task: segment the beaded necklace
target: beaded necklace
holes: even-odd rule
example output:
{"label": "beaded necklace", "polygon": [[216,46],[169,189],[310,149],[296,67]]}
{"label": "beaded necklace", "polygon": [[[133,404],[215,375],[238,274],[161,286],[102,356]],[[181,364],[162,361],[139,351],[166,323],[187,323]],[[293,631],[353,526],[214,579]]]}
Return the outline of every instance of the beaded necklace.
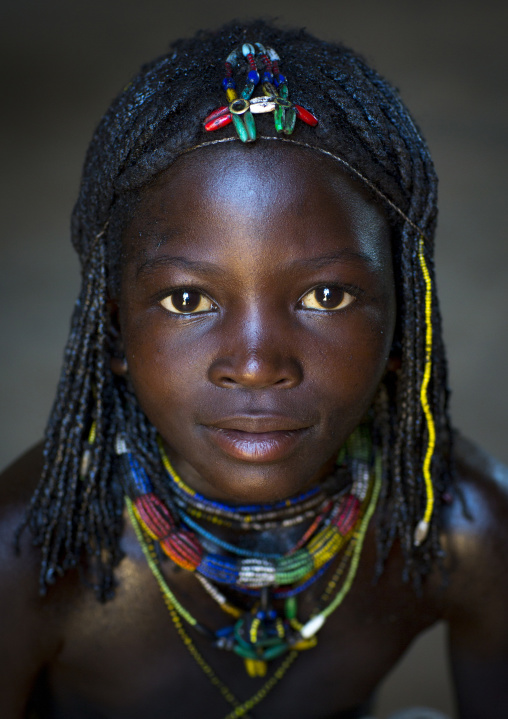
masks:
{"label": "beaded necklace", "polygon": [[[298,621],[296,603],[293,597],[285,602],[285,619],[282,623],[279,617],[270,617],[275,628],[275,635],[280,634],[286,623],[293,631],[292,637],[285,631],[283,643],[279,635],[279,646],[273,641],[277,636],[267,636],[267,624],[264,620],[268,614],[273,614],[273,610],[266,611],[261,605],[255,613],[250,615],[250,624],[247,638],[240,610],[230,605],[223,608],[238,619],[233,628],[229,627],[214,632],[201,624],[183,607],[169,587],[162,574],[154,543],[137,519],[132,501],[126,496],[126,504],[130,519],[149,566],[158,583],[176,630],[191,655],[203,672],[233,709],[225,718],[247,717],[250,710],[262,701],[271,690],[283,677],[302,650],[311,648],[317,641],[316,635],[327,619],[341,604],[352,586],[357,570],[365,536],[378,499],[381,486],[381,461],[377,456],[374,463],[374,482],[362,507],[362,513],[351,538],[332,577],[320,598],[319,604],[304,625]],[[184,628],[183,620],[202,634],[213,640],[215,647],[232,650],[244,658],[246,668],[250,676],[265,676],[267,669],[266,662],[287,653],[263,687],[246,701],[240,702],[205,660]],[[347,567],[347,572],[340,588],[331,600],[332,596]],[[208,591],[213,586],[208,584]]]}
{"label": "beaded necklace", "polygon": [[[190,518],[186,512],[173,512],[158,498],[146,473],[131,452],[124,451],[124,455],[128,461],[130,472],[127,476],[127,492],[132,499],[137,519],[151,538],[158,541],[163,552],[182,568],[197,572],[214,583],[243,587],[281,586],[298,583],[318,571],[335,557],[349,537],[354,527],[368,488],[368,467],[366,463],[362,471],[358,472],[351,492],[327,503],[326,511],[316,513],[321,522],[314,522],[291,552],[283,555],[244,552],[217,538]],[[248,525],[265,514],[272,518],[278,512],[283,519],[285,512],[294,510],[298,503],[305,503],[311,493],[307,492],[297,497],[275,505],[243,506],[239,509]],[[173,488],[186,495],[186,499],[194,499],[196,493],[185,485],[173,469],[162,447],[162,458]],[[199,500],[213,506],[216,512],[234,514],[236,508],[197,496]],[[216,545],[230,554],[224,554],[206,550],[198,535],[204,535]]]}
{"label": "beaded necklace", "polygon": [[[364,428],[359,428],[346,443],[339,456],[338,463],[348,462],[353,478],[353,486],[350,492],[329,495],[318,514],[288,555],[258,553],[238,560],[218,555],[205,567],[214,566],[220,570],[212,579],[199,570],[204,554],[202,550],[197,563],[196,535],[187,528],[181,510],[178,518],[157,498],[145,473],[122,441],[117,441],[117,453],[122,455],[126,469],[126,503],[129,516],[150,568],[158,583],[176,629],[195,660],[223,696],[236,709],[229,716],[243,716],[260,701],[289,668],[300,651],[315,646],[317,639],[316,634],[333,611],[342,603],[354,580],[366,532],[378,498],[381,482],[381,469],[379,457],[373,461],[370,439]],[[263,688],[249,700],[241,705],[203,658],[184,629],[182,620],[210,640],[215,647],[233,652],[243,658],[250,676],[266,675],[268,661],[287,655]],[[215,631],[198,622],[180,603],[164,579],[156,546],[160,548],[178,564],[194,571],[204,589],[235,622]],[[342,555],[334,573],[310,617],[303,624],[298,621],[296,594],[305,589],[328,569],[341,551]],[[268,505],[252,505],[241,507],[246,517],[284,513],[310,501],[308,492],[284,502]],[[218,513],[234,513],[236,508],[199,497],[176,474],[162,450],[163,462],[172,479],[191,502],[199,501],[208,507],[211,502]],[[251,610],[243,610],[233,605],[215,585],[232,584],[235,588],[255,597],[255,604]],[[299,559],[307,569],[303,576],[295,564],[291,576],[285,575],[279,563],[299,554],[304,547],[306,551],[305,560]],[[236,576],[231,576],[232,561],[246,562]],[[272,606],[272,599],[284,599],[284,608],[281,613]],[[221,546],[221,540],[207,532],[216,546]],[[222,541],[222,549],[229,553],[232,546]],[[177,535],[179,542],[174,542],[168,535]],[[309,572],[308,556],[314,563]],[[332,599],[339,582],[340,588]]]}

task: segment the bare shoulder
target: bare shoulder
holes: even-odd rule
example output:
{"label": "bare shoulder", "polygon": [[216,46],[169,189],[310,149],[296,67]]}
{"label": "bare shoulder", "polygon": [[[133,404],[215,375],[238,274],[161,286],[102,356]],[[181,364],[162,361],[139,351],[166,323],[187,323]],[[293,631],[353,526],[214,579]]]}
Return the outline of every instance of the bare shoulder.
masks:
{"label": "bare shoulder", "polygon": [[27,698],[39,672],[58,650],[58,627],[59,599],[46,597],[41,597],[39,593],[38,580],[40,561],[40,550],[33,546],[29,532],[24,531],[19,544],[19,551],[16,551],[15,541],[16,531],[22,522],[42,469],[42,449],[39,444],[15,462],[0,475],[0,613],[2,630],[0,634],[0,652],[3,657],[9,657],[9,663],[0,674],[0,716],[8,718],[22,716]]}
{"label": "bare shoulder", "polygon": [[[457,493],[446,514],[447,546],[450,565],[450,597],[455,613],[464,613],[464,618],[471,613],[481,612],[485,616],[488,605],[494,612],[497,634],[500,629],[501,604],[505,608],[508,601],[508,468],[500,462],[458,434],[456,442]],[[504,610],[506,630],[508,638],[508,615]]]}
{"label": "bare shoulder", "polygon": [[[42,469],[42,445],[39,444],[29,450],[0,474],[0,549],[1,555],[0,572],[3,579],[7,581],[10,574],[16,574],[18,581],[23,575],[28,577],[34,564],[36,553],[28,540],[28,536],[23,537],[20,546],[21,552],[15,552],[15,539],[16,531],[22,522]],[[20,562],[20,555],[24,555],[26,561]]]}

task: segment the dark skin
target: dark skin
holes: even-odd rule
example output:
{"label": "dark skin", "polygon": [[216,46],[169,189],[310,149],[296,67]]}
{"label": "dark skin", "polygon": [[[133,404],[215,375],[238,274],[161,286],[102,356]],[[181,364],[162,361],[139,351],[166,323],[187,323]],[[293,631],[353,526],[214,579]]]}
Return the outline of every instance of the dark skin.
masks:
{"label": "dark skin", "polygon": [[[212,147],[183,156],[144,193],[124,236],[125,254],[120,293],[113,306],[127,361],[113,360],[116,373],[127,372],[143,409],[159,431],[179,472],[191,486],[210,496],[236,501],[264,501],[292,495],[325,477],[340,445],[366,413],[383,373],[397,366],[390,353],[396,313],[389,226],[378,204],[331,162],[299,149],[267,147],[260,142],[254,147]],[[343,719],[365,715],[376,688],[418,634],[439,620],[448,621],[452,663],[461,719],[504,719],[508,714],[508,524],[507,471],[460,438],[456,444],[458,482],[470,514],[466,516],[456,496],[446,509],[444,538],[450,582],[444,588],[437,570],[426,582],[420,597],[401,579],[403,562],[395,545],[380,581],[373,585],[376,557],[374,519],[367,536],[356,580],[346,600],[321,630],[317,647],[302,654],[285,678],[252,715],[309,719]],[[121,542],[125,555],[117,571],[118,589],[114,600],[102,606],[74,572],[57,581],[45,598],[38,597],[39,552],[24,534],[20,558],[12,552],[12,538],[41,471],[41,450],[38,446],[5,472],[1,479],[0,612],[4,620],[1,635],[0,716],[4,719],[24,718],[29,697],[53,719],[124,719],[182,717],[225,717],[229,708],[201,673],[179,639],[128,522]],[[224,615],[190,574],[165,562],[164,573],[186,608],[211,627],[224,626]],[[248,677],[239,658],[214,649],[192,633],[199,650],[240,698],[250,697],[263,683]],[[317,584],[305,594],[299,606],[300,616],[308,616],[323,585]]]}

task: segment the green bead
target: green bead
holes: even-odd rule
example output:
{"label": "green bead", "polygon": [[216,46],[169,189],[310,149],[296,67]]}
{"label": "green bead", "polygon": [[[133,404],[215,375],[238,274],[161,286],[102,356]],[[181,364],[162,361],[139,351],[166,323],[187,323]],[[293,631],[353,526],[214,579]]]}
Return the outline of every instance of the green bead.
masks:
{"label": "green bead", "polygon": [[285,111],[283,107],[277,106],[274,112],[275,128],[277,132],[282,132],[284,128],[284,119]]}
{"label": "green bead", "polygon": [[257,652],[253,649],[248,649],[243,647],[237,646],[233,646],[233,652],[240,656],[244,658],[253,659],[259,659],[264,657],[260,657]]}
{"label": "green bead", "polygon": [[296,111],[294,107],[290,107],[292,108],[287,109],[285,113],[284,126],[283,130],[284,134],[288,135],[292,134],[295,126],[296,120]]}
{"label": "green bead", "polygon": [[245,125],[243,121],[240,116],[233,113],[231,113],[232,120],[239,138],[242,142],[249,142],[249,136]]}
{"label": "green bead", "polygon": [[289,646],[285,643],[282,645],[268,649],[264,652],[262,658],[265,660],[270,660],[275,658],[286,652]]}
{"label": "green bead", "polygon": [[273,638],[269,638],[259,641],[258,646],[270,648],[271,647],[279,646],[284,640],[278,637],[271,637]]}
{"label": "green bead", "polygon": [[256,86],[252,83],[248,83],[245,87],[241,93],[241,97],[248,100],[250,99],[254,91],[255,87]]}
{"label": "green bead", "polygon": [[292,596],[286,599],[285,604],[285,615],[287,619],[291,620],[297,618],[297,601],[296,597]]}
{"label": "green bead", "polygon": [[281,98],[286,99],[288,98],[288,87],[286,83],[281,83],[283,84],[280,84],[278,89],[278,93]]}
{"label": "green bead", "polygon": [[248,141],[254,141],[256,138],[256,128],[254,118],[250,110],[247,110],[243,115],[245,125],[248,136]]}

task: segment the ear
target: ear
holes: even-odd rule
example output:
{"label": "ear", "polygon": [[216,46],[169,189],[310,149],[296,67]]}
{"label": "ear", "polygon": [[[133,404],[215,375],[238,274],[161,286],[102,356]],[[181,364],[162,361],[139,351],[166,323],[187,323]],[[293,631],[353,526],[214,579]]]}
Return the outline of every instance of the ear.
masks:
{"label": "ear", "polygon": [[121,333],[119,314],[119,307],[117,299],[108,299],[107,306],[109,318],[108,334],[110,339],[110,366],[113,373],[118,376],[125,376],[128,372],[128,365],[125,355]]}

